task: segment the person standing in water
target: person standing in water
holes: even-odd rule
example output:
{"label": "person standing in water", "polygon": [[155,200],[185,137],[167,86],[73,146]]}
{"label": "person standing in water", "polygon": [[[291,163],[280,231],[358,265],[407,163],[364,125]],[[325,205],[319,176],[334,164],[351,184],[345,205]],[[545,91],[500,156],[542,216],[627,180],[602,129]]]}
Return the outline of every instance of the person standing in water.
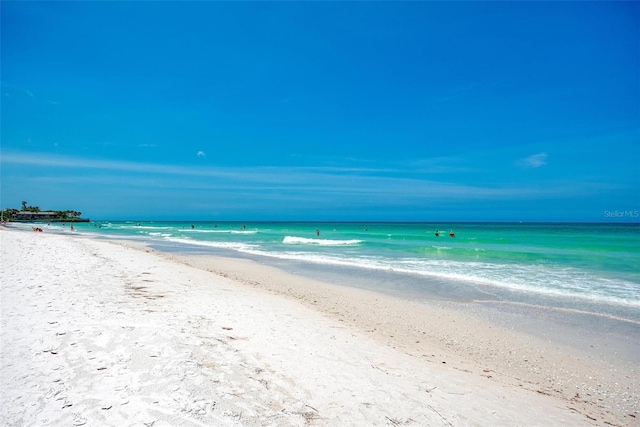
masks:
{"label": "person standing in water", "polygon": [[316,235],[319,236],[320,234],[320,233],[319,229],[316,229]]}

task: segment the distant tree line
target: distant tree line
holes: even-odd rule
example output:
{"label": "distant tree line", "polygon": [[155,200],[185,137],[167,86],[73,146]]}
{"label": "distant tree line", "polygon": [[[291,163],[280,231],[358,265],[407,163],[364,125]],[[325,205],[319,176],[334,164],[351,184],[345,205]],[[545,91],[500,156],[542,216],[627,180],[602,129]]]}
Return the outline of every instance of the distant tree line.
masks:
{"label": "distant tree line", "polygon": [[68,219],[75,218],[79,217],[82,213],[77,211],[69,210],[65,211],[51,211],[56,213],[58,218],[61,219]]}
{"label": "distant tree line", "polygon": [[[38,206],[28,206],[26,201],[22,201],[22,208],[19,210],[10,208],[2,210],[2,219],[11,221],[10,220],[14,219],[19,212],[42,212]],[[53,212],[59,220],[69,220],[80,217],[82,213],[77,211],[71,210],[59,211],[55,210],[47,211],[48,212]]]}
{"label": "distant tree line", "polygon": [[8,209],[3,209],[1,215],[3,220],[8,221],[9,221],[15,218],[15,217],[19,211],[20,210],[10,208]]}

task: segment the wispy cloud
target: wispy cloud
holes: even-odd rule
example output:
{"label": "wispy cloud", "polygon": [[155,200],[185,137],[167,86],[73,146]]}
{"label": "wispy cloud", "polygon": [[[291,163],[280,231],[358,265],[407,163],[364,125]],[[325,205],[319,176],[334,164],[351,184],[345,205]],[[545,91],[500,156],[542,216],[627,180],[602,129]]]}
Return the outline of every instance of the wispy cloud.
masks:
{"label": "wispy cloud", "polygon": [[546,160],[547,158],[547,154],[543,152],[541,153],[535,154],[519,160],[515,163],[519,166],[523,168],[538,168],[547,164]]}
{"label": "wispy cloud", "polygon": [[0,85],[6,97],[11,97],[11,93],[18,94],[21,96],[25,96],[33,100],[34,102],[42,104],[56,105],[60,104],[56,101],[47,99],[48,100],[44,100],[35,95],[31,90],[16,86],[12,84],[5,82],[0,82]]}
{"label": "wispy cloud", "polygon": [[[384,200],[400,203],[412,203],[441,200],[519,200],[569,196],[575,193],[576,183],[549,183],[523,186],[507,182],[500,185],[470,185],[465,183],[429,180],[392,171],[380,172],[373,170],[363,171],[351,168],[327,167],[211,167],[188,165],[168,165],[59,156],[53,156],[49,154],[3,152],[2,159],[3,166],[14,164],[46,167],[43,171],[45,175],[50,175],[54,169],[60,169],[63,176],[67,174],[78,180],[81,174],[86,181],[96,179],[96,184],[107,185],[111,180],[112,186],[126,178],[128,186],[148,186],[167,189],[178,188],[229,193],[254,197],[275,193],[295,195],[291,200],[303,195],[312,195],[319,200],[337,197],[345,200],[378,202]],[[28,179],[36,179],[39,175],[33,172]],[[79,173],[78,170],[91,170],[91,174]],[[539,159],[531,161],[535,164],[544,160]]]}
{"label": "wispy cloud", "polygon": [[197,157],[205,157],[206,155],[204,151],[198,151],[197,153]]}

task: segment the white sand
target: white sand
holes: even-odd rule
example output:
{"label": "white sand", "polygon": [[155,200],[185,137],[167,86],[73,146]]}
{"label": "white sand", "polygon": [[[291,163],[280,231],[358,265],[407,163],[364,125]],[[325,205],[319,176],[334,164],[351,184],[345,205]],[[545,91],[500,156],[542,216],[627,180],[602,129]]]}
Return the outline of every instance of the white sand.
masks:
{"label": "white sand", "polygon": [[299,303],[163,257],[158,254],[95,240],[2,229],[0,233],[1,335],[1,425],[30,425],[275,425],[456,425],[591,425],[600,423],[577,412],[568,401],[496,381],[432,359],[410,355],[321,312]]}

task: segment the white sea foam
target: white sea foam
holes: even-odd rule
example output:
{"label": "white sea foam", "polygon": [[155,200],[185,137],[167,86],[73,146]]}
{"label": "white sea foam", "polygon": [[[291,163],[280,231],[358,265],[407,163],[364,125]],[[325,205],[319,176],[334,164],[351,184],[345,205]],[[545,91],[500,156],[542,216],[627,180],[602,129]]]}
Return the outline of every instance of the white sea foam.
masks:
{"label": "white sea foam", "polygon": [[214,229],[192,229],[187,228],[183,229],[180,229],[181,232],[196,233],[224,233],[228,234],[232,232],[232,230]]}
{"label": "white sea foam", "polygon": [[248,252],[254,248],[254,245],[247,244],[234,242],[221,242],[201,241],[188,239],[174,238],[169,237],[165,239],[172,242],[193,245],[226,249],[231,249],[236,250],[242,252]]}
{"label": "white sea foam", "polygon": [[282,243],[287,244],[315,245],[326,246],[335,246],[356,245],[362,243],[362,240],[358,240],[354,239],[350,240],[341,240],[319,239],[306,238],[290,236],[285,236]]}
{"label": "white sea foam", "polygon": [[180,229],[180,232],[193,233],[210,233],[231,234],[256,234],[258,230],[242,230],[220,229],[192,229],[186,228],[188,229]]}
{"label": "white sea foam", "polygon": [[[612,275],[560,264],[554,264],[552,260],[538,260],[538,264],[530,261],[495,262],[489,257],[476,256],[474,261],[468,254],[477,254],[486,250],[475,243],[461,248],[468,252],[466,261],[455,256],[461,249],[458,241],[432,242],[424,244],[424,257],[416,255],[417,251],[407,257],[407,252],[383,251],[377,250],[375,239],[368,245],[362,245],[364,240],[352,239],[346,240],[300,237],[280,234],[275,240],[271,240],[271,234],[260,228],[260,235],[265,236],[262,243],[249,238],[235,238],[230,235],[255,234],[258,230],[208,229],[180,229],[181,238],[168,236],[164,226],[153,227],[128,224],[111,228],[129,228],[129,233],[139,233],[177,243],[233,250],[248,254],[320,264],[402,273],[457,281],[470,284],[552,296],[558,296],[640,307],[639,282]],[[252,244],[228,241],[220,242],[199,240],[215,236],[197,233],[227,233],[226,238],[221,234],[214,237],[222,240],[254,240]],[[286,234],[297,233],[293,229]],[[538,250],[534,246],[527,251]],[[432,256],[436,252],[442,256]]]}
{"label": "white sea foam", "polygon": [[[381,257],[365,257],[349,258],[337,256],[304,252],[268,252],[255,247],[247,247],[239,251],[251,254],[328,265],[363,268],[367,269],[419,275],[475,284],[509,289],[524,292],[530,292],[554,296],[570,297],[640,307],[640,300],[628,298],[634,291],[636,285],[630,282],[580,275],[575,271],[568,272],[561,269],[551,269],[538,266],[521,266],[474,262],[465,262],[446,260],[407,259],[397,260]],[[599,291],[594,282],[599,282],[603,288]]]}
{"label": "white sea foam", "polygon": [[114,229],[133,230],[137,229],[142,230],[148,229],[149,230],[160,230],[173,229],[173,227],[163,226],[153,226],[131,225],[116,225],[114,226],[110,224],[106,224],[108,225],[103,225]]}

